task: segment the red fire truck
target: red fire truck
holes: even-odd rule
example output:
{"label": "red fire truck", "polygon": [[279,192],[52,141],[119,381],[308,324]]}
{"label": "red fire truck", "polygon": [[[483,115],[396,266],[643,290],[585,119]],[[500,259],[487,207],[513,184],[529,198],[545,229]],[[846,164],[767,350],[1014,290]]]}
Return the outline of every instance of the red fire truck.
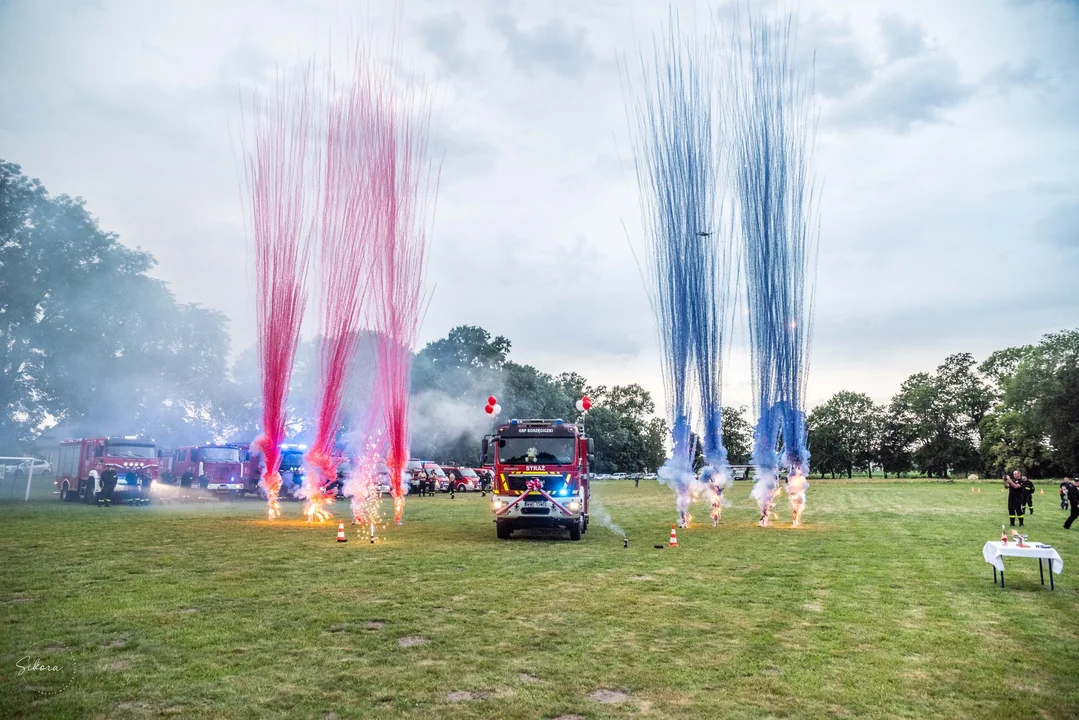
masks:
{"label": "red fire truck", "polygon": [[80,498],[89,503],[94,502],[107,485],[114,481],[113,498],[149,502],[152,484],[159,478],[155,440],[138,436],[123,436],[74,439],[62,441],[56,456],[56,485],[63,501],[73,501]]}
{"label": "red fire truck", "polygon": [[247,488],[240,456],[240,449],[231,445],[210,445],[180,447],[162,457],[161,477],[163,482],[178,483],[183,487],[195,485],[213,493],[225,495],[242,495]]}
{"label": "red fire truck", "polygon": [[483,464],[487,464],[489,455],[493,456],[493,507],[498,538],[507,540],[515,529],[543,527],[566,527],[572,540],[579,540],[587,529],[589,508],[589,464],[594,460],[592,439],[585,437],[582,427],[561,421],[540,419],[520,420],[514,419],[498,428],[495,434],[484,439],[482,444]]}

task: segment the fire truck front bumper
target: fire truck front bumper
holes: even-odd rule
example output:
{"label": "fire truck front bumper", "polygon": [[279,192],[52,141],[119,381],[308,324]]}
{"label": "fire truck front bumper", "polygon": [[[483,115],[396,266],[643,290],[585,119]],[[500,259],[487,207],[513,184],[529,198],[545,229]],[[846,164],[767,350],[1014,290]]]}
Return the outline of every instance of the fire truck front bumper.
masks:
{"label": "fire truck front bumper", "polygon": [[530,494],[523,496],[507,495],[495,495],[492,500],[495,521],[510,521],[515,527],[568,527],[580,521],[583,516],[581,499],[577,496],[557,497],[552,501],[538,494]]}
{"label": "fire truck front bumper", "polygon": [[244,490],[246,486],[242,483],[236,482],[210,482],[207,486],[207,490],[211,491],[232,492],[240,492]]}

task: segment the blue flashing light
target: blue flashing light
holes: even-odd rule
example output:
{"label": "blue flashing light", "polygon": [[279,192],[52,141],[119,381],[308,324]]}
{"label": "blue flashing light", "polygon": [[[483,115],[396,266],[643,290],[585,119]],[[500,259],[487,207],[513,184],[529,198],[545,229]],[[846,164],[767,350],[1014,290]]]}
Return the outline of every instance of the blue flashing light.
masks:
{"label": "blue flashing light", "polygon": [[555,422],[556,425],[560,425],[564,424],[564,423],[563,419],[559,418],[560,419],[556,419]]}
{"label": "blue flashing light", "polygon": [[518,419],[511,419],[510,422],[511,425],[515,425],[519,423]]}

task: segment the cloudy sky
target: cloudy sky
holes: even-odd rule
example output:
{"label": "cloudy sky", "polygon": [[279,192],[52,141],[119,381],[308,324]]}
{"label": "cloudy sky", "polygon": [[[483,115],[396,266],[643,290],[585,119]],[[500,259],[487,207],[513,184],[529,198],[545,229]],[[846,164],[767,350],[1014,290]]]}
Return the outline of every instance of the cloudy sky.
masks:
{"label": "cloudy sky", "polygon": [[[988,352],[1079,324],[1079,3],[1074,0],[801,0],[800,55],[815,62],[821,117],[816,168],[825,181],[810,403],[850,388],[885,401],[909,373],[931,369],[952,351]],[[426,78],[437,100],[437,148],[443,169],[428,277],[433,294],[420,342],[436,339],[457,323],[477,324],[513,340],[513,358],[551,372],[574,369],[603,384],[636,381],[660,392],[656,343],[646,295],[629,245],[640,227],[618,57],[649,41],[668,11],[664,3],[564,0],[431,2],[402,0],[397,16],[402,70]],[[123,1],[0,0],[0,157],[18,163],[55,193],[82,195],[105,228],[158,257],[156,275],[168,281],[179,299],[220,309],[230,317],[235,351],[253,343],[253,284],[236,160],[241,95],[341,39],[349,27],[385,47],[395,14],[388,4],[284,0],[153,2]],[[730,357],[726,400],[751,402],[745,349],[735,348]],[[683,18],[702,28],[719,5],[700,1],[679,6]]]}

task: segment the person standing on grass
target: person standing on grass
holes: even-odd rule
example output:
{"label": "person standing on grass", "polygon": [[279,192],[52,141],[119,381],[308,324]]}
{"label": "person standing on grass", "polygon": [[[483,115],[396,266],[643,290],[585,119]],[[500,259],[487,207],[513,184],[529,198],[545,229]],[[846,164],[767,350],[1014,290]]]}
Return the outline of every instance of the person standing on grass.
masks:
{"label": "person standing on grass", "polygon": [[1070,515],[1064,524],[1064,529],[1070,529],[1073,523],[1079,516],[1079,485],[1079,481],[1070,481],[1066,486],[1061,488],[1066,492],[1071,509]]}
{"label": "person standing on grass", "polygon": [[1018,517],[1020,527],[1024,527],[1024,497],[1025,493],[1022,481],[1022,476],[1019,470],[1013,470],[1011,476],[1005,478],[1005,487],[1008,492],[1008,509],[1011,526],[1015,526]]}
{"label": "person standing on grass", "polygon": [[1067,492],[1066,488],[1071,483],[1071,479],[1066,476],[1060,484],[1059,495],[1060,493],[1060,509],[1066,511],[1069,507]]}
{"label": "person standing on grass", "polygon": [[1030,515],[1034,514],[1033,498],[1035,490],[1035,486],[1031,480],[1027,476],[1023,475],[1022,478],[1022,483],[1024,491],[1024,502],[1028,509]]}

